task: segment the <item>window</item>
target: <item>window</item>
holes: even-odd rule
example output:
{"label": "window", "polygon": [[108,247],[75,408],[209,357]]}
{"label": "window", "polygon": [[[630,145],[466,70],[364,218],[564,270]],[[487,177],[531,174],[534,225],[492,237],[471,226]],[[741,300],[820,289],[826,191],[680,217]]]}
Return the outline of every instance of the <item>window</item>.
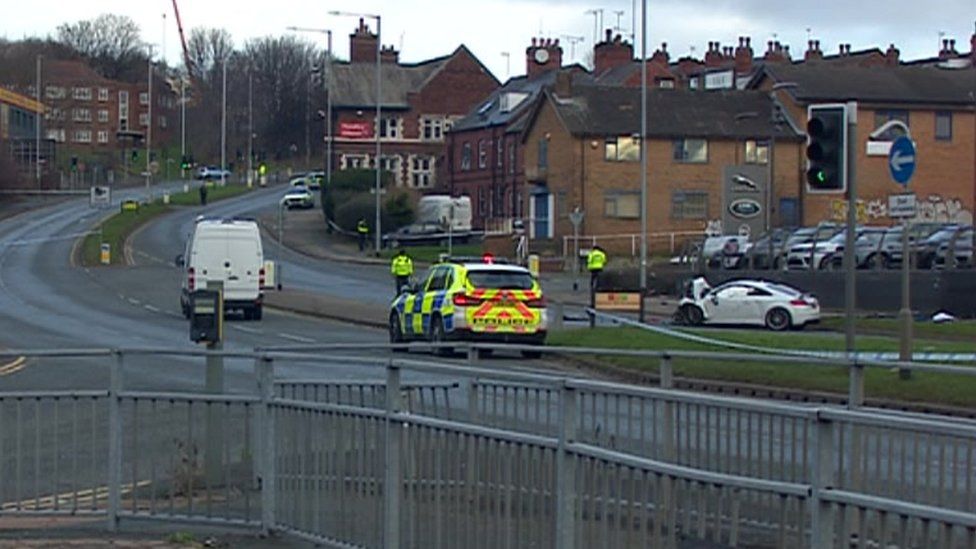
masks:
{"label": "window", "polygon": [[461,166],[461,170],[470,170],[471,166],[471,158],[472,152],[471,145],[468,141],[462,144]]}
{"label": "window", "polygon": [[509,143],[508,150],[508,173],[515,173],[516,162],[515,142]]}
{"label": "window", "polygon": [[504,150],[503,140],[500,136],[498,139],[497,137],[496,152],[496,167],[502,168],[503,164]]}
{"label": "window", "polygon": [[[875,129],[879,128],[886,123],[892,120],[899,120],[909,127],[909,111],[900,109],[898,110],[881,110],[875,111]],[[902,128],[894,127],[889,129],[877,136],[879,141],[893,141],[906,133]]]}
{"label": "window", "polygon": [[444,125],[444,119],[437,117],[421,117],[421,138],[426,141],[439,141],[443,139]]}
{"label": "window", "polygon": [[45,94],[47,98],[52,99],[61,99],[65,98],[66,93],[65,88],[57,86],[45,86]]}
{"label": "window", "polygon": [[605,142],[605,160],[615,162],[636,162],[640,160],[640,142],[639,138],[629,137],[621,137],[617,138],[608,138]]}
{"label": "window", "polygon": [[427,292],[442,290],[448,287],[448,280],[449,282],[451,267],[439,267],[434,270],[429,279],[426,289]]}
{"label": "window", "polygon": [[148,105],[149,103],[149,99],[148,92],[140,92],[139,97],[139,101],[140,105]]}
{"label": "window", "polygon": [[166,116],[159,116],[158,121],[158,126],[163,129],[167,128],[168,124],[168,120],[167,120]]}
{"label": "window", "polygon": [[748,164],[760,164],[764,165],[768,163],[769,145],[768,141],[747,140],[745,143],[745,162]]}
{"label": "window", "polygon": [[675,83],[674,79],[665,78],[657,80],[658,88],[663,89],[675,89]]}
{"label": "window", "polygon": [[350,154],[348,155],[342,155],[340,159],[340,169],[346,170],[347,169],[355,169],[364,168],[368,162],[366,155],[354,155]]}
{"label": "window", "polygon": [[477,199],[479,217],[486,217],[487,211],[487,199],[484,187],[478,186]]}
{"label": "window", "polygon": [[399,119],[395,117],[385,117],[381,118],[380,131],[380,137],[386,139],[397,139],[399,135]]}
{"label": "window", "polygon": [[142,126],[148,126],[148,113],[140,113],[139,116],[139,125]]}
{"label": "window", "polygon": [[434,159],[430,156],[417,155],[411,157],[409,166],[410,172],[410,185],[415,188],[421,188],[430,187],[433,183],[433,173]]}
{"label": "window", "polygon": [[707,163],[708,158],[707,149],[707,141],[703,139],[678,139],[673,142],[673,157],[675,161],[687,163]]}
{"label": "window", "polygon": [[109,92],[108,88],[99,88],[98,93],[98,101],[102,102],[110,100],[109,99]]}
{"label": "window", "polygon": [[78,100],[86,101],[91,100],[92,96],[92,92],[91,88],[83,87],[77,87],[72,89],[72,95],[73,99]]}
{"label": "window", "polygon": [[72,119],[79,122],[90,122],[92,118],[91,117],[91,110],[82,108],[78,108],[71,111],[73,112]]}
{"label": "window", "polygon": [[935,113],[935,138],[938,140],[952,141],[952,113],[947,111],[939,111]]}
{"label": "window", "polygon": [[546,169],[548,165],[548,141],[544,138],[538,141],[538,167],[541,169]]}
{"label": "window", "polygon": [[708,215],[707,200],[708,196],[707,192],[699,191],[674,191],[672,194],[672,202],[671,215],[672,219],[707,219]]}
{"label": "window", "polygon": [[604,196],[604,216],[606,217],[631,219],[639,217],[640,207],[640,193],[633,191],[607,191]]}
{"label": "window", "polygon": [[108,110],[106,109],[100,109],[98,112],[98,122],[104,123],[109,121],[108,120],[109,116],[108,115]]}
{"label": "window", "polygon": [[92,139],[92,132],[89,130],[76,130],[74,133],[74,141],[80,143],[90,143]]}
{"label": "window", "polygon": [[103,143],[108,143],[108,132],[103,130],[101,130],[97,132],[97,137],[98,143],[105,144]]}
{"label": "window", "polygon": [[487,165],[487,142],[484,140],[479,140],[478,145],[478,164],[479,168],[485,168]]}

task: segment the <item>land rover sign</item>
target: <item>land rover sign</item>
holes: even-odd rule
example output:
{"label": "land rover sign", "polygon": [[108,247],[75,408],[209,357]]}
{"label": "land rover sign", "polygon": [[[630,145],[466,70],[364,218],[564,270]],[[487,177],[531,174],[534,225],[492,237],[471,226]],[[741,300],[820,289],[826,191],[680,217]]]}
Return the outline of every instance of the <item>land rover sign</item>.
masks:
{"label": "land rover sign", "polygon": [[743,198],[732,201],[728,207],[729,213],[733,216],[740,219],[750,219],[759,215],[762,210],[760,203],[753,199]]}

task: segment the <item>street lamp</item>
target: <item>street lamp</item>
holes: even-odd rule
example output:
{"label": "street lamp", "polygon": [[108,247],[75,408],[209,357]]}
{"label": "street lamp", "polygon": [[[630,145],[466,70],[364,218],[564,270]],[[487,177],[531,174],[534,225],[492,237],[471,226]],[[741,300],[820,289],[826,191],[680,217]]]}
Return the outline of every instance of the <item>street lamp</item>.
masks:
{"label": "street lamp", "polygon": [[36,60],[36,72],[35,99],[40,109],[35,117],[35,173],[37,188],[40,189],[41,181],[40,149],[41,137],[41,124],[44,117],[44,109],[41,103],[41,75],[42,55],[38,54]]}
{"label": "street lamp", "polygon": [[331,91],[332,75],[331,71],[332,49],[332,31],[328,29],[312,28],[290,26],[286,29],[293,31],[325,33],[327,36],[326,73],[325,77],[326,87],[326,111],[325,115],[327,128],[326,144],[327,144],[325,174],[326,180],[326,188],[331,188],[332,156],[333,139],[332,130],[332,100]]}
{"label": "street lamp", "polygon": [[355,13],[339,11],[330,11],[329,14],[335,16],[341,16],[371,18],[376,20],[377,29],[376,52],[376,82],[375,97],[376,101],[375,156],[376,171],[375,176],[375,253],[379,254],[381,246],[381,140],[380,132],[381,126],[381,18],[378,14]]}
{"label": "street lamp", "polygon": [[644,303],[647,290],[647,243],[648,215],[647,210],[648,188],[647,172],[648,168],[647,147],[647,66],[646,38],[647,0],[642,0],[641,17],[641,122],[640,143],[641,149],[640,220],[641,232],[640,236],[639,287],[640,292],[639,321],[643,323],[645,319],[645,307]]}
{"label": "street lamp", "polygon": [[151,158],[152,136],[153,113],[152,110],[153,96],[152,92],[153,84],[153,46],[149,45],[148,74],[148,102],[146,144],[146,188],[147,202],[151,202]]}
{"label": "street lamp", "polygon": [[226,117],[227,95],[227,64],[228,58],[224,57],[222,65],[222,104],[221,127],[221,187],[226,186]]}

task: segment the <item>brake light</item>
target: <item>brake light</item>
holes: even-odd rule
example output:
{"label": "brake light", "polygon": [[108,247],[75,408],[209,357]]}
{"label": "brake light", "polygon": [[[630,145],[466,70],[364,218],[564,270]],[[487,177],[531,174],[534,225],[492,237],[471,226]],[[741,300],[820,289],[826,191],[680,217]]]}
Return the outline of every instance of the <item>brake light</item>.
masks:
{"label": "brake light", "polygon": [[462,307],[467,306],[476,306],[482,304],[482,299],[462,293],[459,293],[454,295],[452,299],[454,305]]}
{"label": "brake light", "polygon": [[259,271],[259,287],[264,289],[265,285],[265,269],[263,266]]}
{"label": "brake light", "polygon": [[544,308],[546,305],[545,298],[542,296],[525,301],[525,305],[531,308]]}
{"label": "brake light", "polygon": [[493,264],[494,262],[494,258],[493,254],[489,253],[485,253],[482,257],[483,262],[487,264]]}
{"label": "brake light", "polygon": [[191,266],[187,271],[188,277],[188,281],[187,285],[189,291],[195,291],[195,269]]}
{"label": "brake light", "polygon": [[790,304],[794,306],[804,307],[805,306],[813,307],[814,305],[815,304],[804,299],[795,299],[790,301]]}

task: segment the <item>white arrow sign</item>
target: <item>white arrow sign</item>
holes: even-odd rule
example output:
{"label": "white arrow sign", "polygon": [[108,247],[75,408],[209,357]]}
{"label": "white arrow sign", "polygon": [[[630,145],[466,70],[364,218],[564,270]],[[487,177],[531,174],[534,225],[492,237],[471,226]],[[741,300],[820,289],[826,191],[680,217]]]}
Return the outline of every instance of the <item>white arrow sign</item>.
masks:
{"label": "white arrow sign", "polygon": [[895,171],[901,171],[906,164],[914,164],[915,160],[914,155],[903,155],[900,151],[896,151],[891,155],[890,160],[891,168]]}

